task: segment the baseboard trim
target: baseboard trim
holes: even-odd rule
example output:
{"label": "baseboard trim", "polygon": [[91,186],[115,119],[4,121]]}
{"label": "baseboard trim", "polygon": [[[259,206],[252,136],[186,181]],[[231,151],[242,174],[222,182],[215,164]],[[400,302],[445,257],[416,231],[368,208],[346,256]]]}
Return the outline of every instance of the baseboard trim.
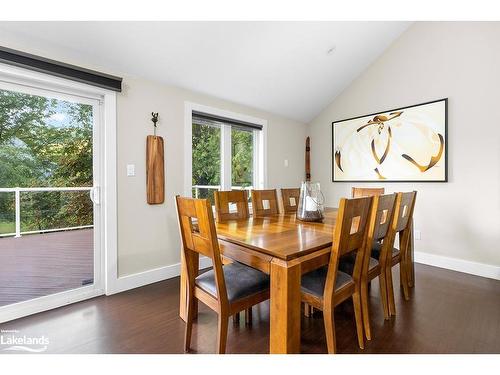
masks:
{"label": "baseboard trim", "polygon": [[[180,275],[180,262],[172,265],[157,268],[150,270],[121,277],[118,278],[112,287],[107,289],[106,295],[110,295],[122,292],[140,287],[157,282],[176,277]],[[199,264],[200,269],[204,268],[211,267],[211,260],[206,257],[200,257]]]}
{"label": "baseboard trim", "polygon": [[486,264],[469,261],[461,259],[453,258],[422,252],[414,252],[414,258],[416,263],[424,264],[474,275],[493,279],[500,280],[500,267]]}

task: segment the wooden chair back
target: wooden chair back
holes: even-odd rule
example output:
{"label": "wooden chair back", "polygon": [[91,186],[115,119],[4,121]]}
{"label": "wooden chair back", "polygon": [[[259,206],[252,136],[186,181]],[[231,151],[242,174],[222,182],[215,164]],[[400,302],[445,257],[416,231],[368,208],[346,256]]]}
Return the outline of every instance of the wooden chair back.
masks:
{"label": "wooden chair back", "polygon": [[416,191],[411,191],[413,192],[398,193],[397,210],[397,219],[394,224],[394,230],[398,233],[404,230],[408,229],[411,224],[412,215],[416,199]]}
{"label": "wooden chair back", "polygon": [[[215,199],[215,205],[216,215],[217,221],[224,221],[231,220],[246,219],[249,217],[248,200],[248,192],[245,190],[234,190],[230,191],[215,191],[214,197]],[[231,213],[230,209],[230,204],[236,204],[236,211]]]}
{"label": "wooden chair back", "polygon": [[393,221],[394,212],[397,195],[395,194],[380,195],[374,196],[371,216],[369,233],[372,237],[373,240],[378,241],[386,239],[390,233],[391,225]]}
{"label": "wooden chair back", "polygon": [[367,238],[369,218],[373,197],[363,197],[365,198],[349,199],[341,198],[333,237],[333,242],[324,293],[325,303],[330,303],[334,294],[337,273],[340,256],[356,251],[356,257],[352,276],[356,283],[360,279],[365,251]]}
{"label": "wooden chair back", "polygon": [[216,282],[218,302],[228,304],[226,287],[223,274],[221,257],[211,205],[209,200],[205,199],[184,198],[176,195],[177,208],[182,242],[182,248],[184,257],[186,264],[188,287],[194,291],[195,279],[198,275],[199,267],[199,254],[209,257],[212,261]]}
{"label": "wooden chair back", "polygon": [[392,251],[394,240],[392,225],[396,206],[397,194],[389,194],[387,195],[377,195],[373,196],[372,207],[370,215],[366,245],[365,260],[363,269],[367,274],[368,271],[373,243],[375,241],[382,241],[382,247],[379,259],[379,264],[385,264],[387,257]]}
{"label": "wooden chair back", "polygon": [[371,196],[382,195],[386,192],[384,188],[368,188],[352,187],[352,197],[354,198],[367,197]]}
{"label": "wooden chair back", "polygon": [[253,212],[254,216],[267,216],[272,215],[279,214],[279,209],[278,205],[277,192],[275,188],[271,190],[252,190],[252,202]]}
{"label": "wooden chair back", "polygon": [[298,188],[293,188],[283,189],[282,187],[281,192],[282,203],[283,209],[283,213],[295,213],[297,210],[300,194],[300,189]]}
{"label": "wooden chair back", "polygon": [[416,190],[411,192],[397,193],[394,217],[393,216],[392,226],[393,236],[399,233],[400,251],[404,254],[408,246],[411,236],[413,213],[416,200]]}

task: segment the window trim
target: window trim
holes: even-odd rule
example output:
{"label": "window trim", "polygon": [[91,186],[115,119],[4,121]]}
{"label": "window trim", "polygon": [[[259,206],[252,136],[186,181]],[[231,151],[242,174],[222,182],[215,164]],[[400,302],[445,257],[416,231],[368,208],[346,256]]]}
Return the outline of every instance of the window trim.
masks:
{"label": "window trim", "polygon": [[[265,189],[267,185],[267,120],[208,106],[186,101],[185,103],[184,144],[184,195],[188,197],[192,197],[192,119],[193,111],[205,113],[220,117],[232,119],[238,121],[257,124],[262,126],[262,130],[255,130],[254,133],[254,188],[259,189]],[[229,173],[229,177],[224,179],[221,174],[221,185],[225,190],[228,186],[222,185],[224,181],[229,181],[229,187],[231,183],[230,168],[231,164],[225,161],[226,171],[221,171],[224,173]],[[221,147],[221,158],[230,158],[230,149],[228,156],[225,147]],[[225,132],[221,127],[221,143],[225,136],[230,137],[230,132]],[[229,144],[225,141],[225,145]]]}

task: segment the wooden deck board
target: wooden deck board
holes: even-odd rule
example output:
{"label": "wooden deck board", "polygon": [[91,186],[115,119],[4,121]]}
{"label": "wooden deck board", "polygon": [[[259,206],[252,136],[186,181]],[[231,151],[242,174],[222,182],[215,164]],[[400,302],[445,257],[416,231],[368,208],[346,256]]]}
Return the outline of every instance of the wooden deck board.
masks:
{"label": "wooden deck board", "polygon": [[82,280],[93,279],[93,229],[82,229],[73,231],[26,235],[19,238],[0,238],[0,306],[23,301],[72,289],[82,286]]}

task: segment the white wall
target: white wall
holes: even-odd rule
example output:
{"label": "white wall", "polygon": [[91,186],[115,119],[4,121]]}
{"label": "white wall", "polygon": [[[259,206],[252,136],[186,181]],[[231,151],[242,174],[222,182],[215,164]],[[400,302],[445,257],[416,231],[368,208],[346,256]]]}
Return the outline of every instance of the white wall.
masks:
{"label": "white wall", "polygon": [[[273,188],[298,186],[304,174],[303,150],[306,133],[306,125],[243,106],[209,97],[185,90],[134,78],[125,77],[123,92],[117,96],[118,148],[118,264],[119,277],[179,263],[180,253],[180,240],[173,196],[184,193],[183,179],[184,173],[184,102],[189,101],[260,118],[268,121],[268,186]],[[145,150],[146,136],[152,132],[152,124],[150,120],[152,111],[159,112],[160,119],[157,134],[163,136],[165,141],[166,185],[166,199],[164,204],[151,206],[146,203]],[[136,177],[126,177],[126,167],[128,163],[136,165]],[[284,168],[284,159],[289,159],[289,166]]]}
{"label": "white wall", "polygon": [[500,106],[500,23],[450,22],[425,23],[418,22],[413,25],[374,63],[310,123],[309,130],[312,143],[312,178],[321,182],[329,203],[336,205],[340,197],[349,197],[353,183],[332,183],[332,157],[331,122],[338,120],[447,97],[449,98],[448,115],[448,139],[449,183],[391,183],[353,184],[357,186],[384,186],[387,192],[418,190],[415,212],[415,226],[421,233],[422,239],[415,244],[416,250],[441,256],[500,266],[500,122],[497,110]]}

